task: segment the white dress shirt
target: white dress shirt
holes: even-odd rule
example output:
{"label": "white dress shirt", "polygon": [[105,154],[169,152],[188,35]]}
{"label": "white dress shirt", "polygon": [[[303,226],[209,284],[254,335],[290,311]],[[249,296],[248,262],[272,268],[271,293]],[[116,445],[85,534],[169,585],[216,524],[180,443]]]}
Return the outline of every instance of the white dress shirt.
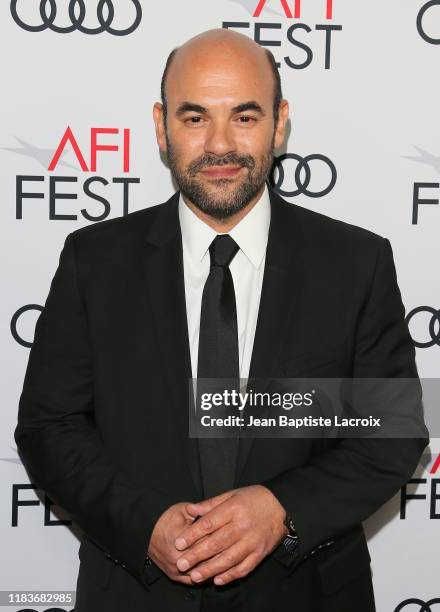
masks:
{"label": "white dress shirt", "polygon": [[[253,207],[229,233],[240,248],[229,265],[233,280],[236,300],[238,335],[240,378],[248,378],[260,300],[270,219],[270,203],[267,184],[261,197]],[[179,206],[179,217],[182,236],[185,292],[192,373],[193,378],[197,378],[198,349],[202,292],[210,270],[210,261],[209,246],[218,233],[199,218],[185,203],[180,193]]]}

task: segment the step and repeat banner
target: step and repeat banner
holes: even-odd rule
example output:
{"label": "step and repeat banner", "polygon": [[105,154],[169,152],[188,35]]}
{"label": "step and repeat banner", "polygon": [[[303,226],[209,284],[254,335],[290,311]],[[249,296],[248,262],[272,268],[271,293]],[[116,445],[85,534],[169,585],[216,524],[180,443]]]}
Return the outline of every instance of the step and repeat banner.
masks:
{"label": "step and repeat banner", "polygon": [[[292,106],[288,139],[283,150],[278,151],[270,179],[282,195],[291,202],[374,231],[390,239],[411,334],[415,345],[420,376],[435,378],[440,376],[440,137],[438,76],[440,71],[440,0],[169,0],[141,2],[134,0],[4,0],[0,6],[2,111],[0,121],[2,299],[1,304],[2,409],[0,435],[0,585],[2,610],[70,610],[69,600],[37,605],[6,599],[10,591],[75,591],[78,564],[78,532],[67,515],[31,483],[17,454],[13,436],[21,388],[36,321],[41,313],[66,235],[81,226],[120,216],[165,201],[174,190],[168,170],[158,152],[152,121],[152,106],[160,97],[160,80],[166,58],[171,49],[203,30],[222,27],[239,31],[273,52],[279,65],[284,95]],[[440,440],[433,439],[410,483],[366,523],[378,612],[434,612],[440,609],[439,553],[440,545]]]}

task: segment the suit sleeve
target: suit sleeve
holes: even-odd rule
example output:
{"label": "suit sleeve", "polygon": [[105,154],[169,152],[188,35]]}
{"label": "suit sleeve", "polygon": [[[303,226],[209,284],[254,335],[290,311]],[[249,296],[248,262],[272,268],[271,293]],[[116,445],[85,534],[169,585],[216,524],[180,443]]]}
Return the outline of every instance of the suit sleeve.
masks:
{"label": "suit sleeve", "polygon": [[68,234],[60,255],[59,264],[52,281],[44,309],[37,321],[33,345],[30,353],[20,400],[15,438],[23,462],[33,482],[69,513],[72,519],[95,544],[147,586],[144,564],[146,551],[155,522],[170,504],[157,492],[147,486],[142,487],[132,481],[115,463],[103,443],[94,421],[93,366],[87,318],[77,282],[74,234]]}
{"label": "suit sleeve", "polygon": [[[292,517],[299,537],[298,558],[303,558],[325,542],[343,533],[369,517],[397,492],[413,474],[423,450],[429,442],[428,432],[423,422],[419,426],[420,437],[379,439],[363,438],[342,439],[332,448],[315,456],[304,466],[286,471],[261,484],[269,488]],[[391,246],[388,240],[381,239],[375,266],[374,277],[367,302],[359,313],[353,369],[353,378],[386,378],[397,377],[412,378],[417,377],[414,348],[404,316],[404,310],[397,281]]]}

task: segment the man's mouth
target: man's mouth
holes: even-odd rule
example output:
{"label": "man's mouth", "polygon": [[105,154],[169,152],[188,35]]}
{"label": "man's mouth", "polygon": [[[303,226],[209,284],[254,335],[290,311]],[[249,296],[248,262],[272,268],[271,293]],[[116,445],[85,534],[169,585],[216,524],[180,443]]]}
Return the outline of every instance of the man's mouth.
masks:
{"label": "man's mouth", "polygon": [[226,165],[224,166],[212,166],[201,170],[202,175],[207,178],[210,179],[233,178],[238,174],[242,167],[243,166],[234,166]]}

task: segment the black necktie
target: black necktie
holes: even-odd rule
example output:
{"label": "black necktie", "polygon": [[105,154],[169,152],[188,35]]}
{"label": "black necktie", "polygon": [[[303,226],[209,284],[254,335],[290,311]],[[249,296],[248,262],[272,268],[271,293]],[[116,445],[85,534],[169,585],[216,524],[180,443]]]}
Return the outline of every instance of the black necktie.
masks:
{"label": "black necktie", "polygon": [[[234,285],[229,265],[239,248],[235,241],[227,234],[216,236],[209,248],[211,261],[209,274],[205,284],[202,297],[199,341],[197,378],[213,379],[217,378],[230,380],[219,382],[218,390],[226,388],[239,388],[239,365],[237,319]],[[205,499],[221,493],[233,487],[238,446],[238,438],[198,438]],[[216,409],[215,414],[220,415]]]}

